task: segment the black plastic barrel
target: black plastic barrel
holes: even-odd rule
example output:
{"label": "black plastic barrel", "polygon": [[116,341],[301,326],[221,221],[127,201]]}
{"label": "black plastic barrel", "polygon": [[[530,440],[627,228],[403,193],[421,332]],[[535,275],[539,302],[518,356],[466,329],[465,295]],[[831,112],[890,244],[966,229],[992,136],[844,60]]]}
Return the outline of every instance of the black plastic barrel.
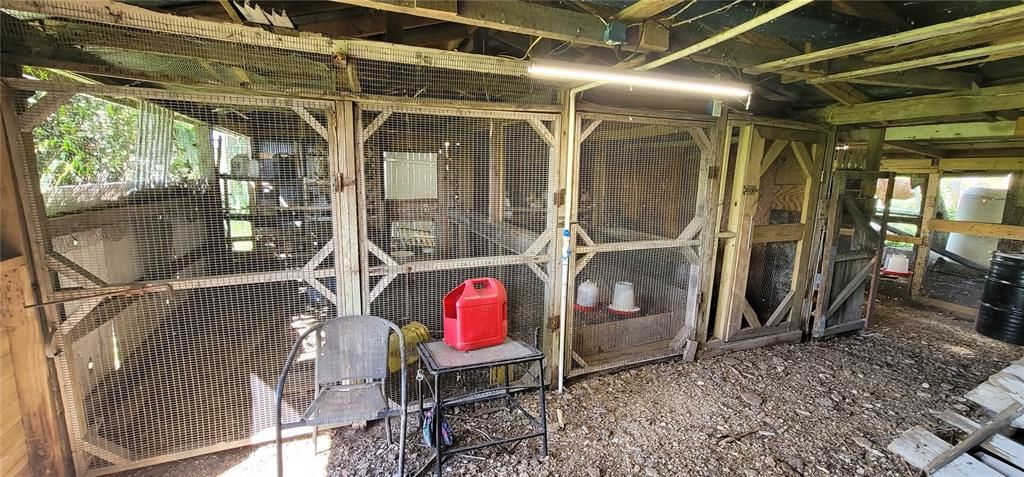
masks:
{"label": "black plastic barrel", "polygon": [[993,252],[991,264],[986,280],[975,328],[980,334],[1012,344],[1024,345],[1024,253]]}

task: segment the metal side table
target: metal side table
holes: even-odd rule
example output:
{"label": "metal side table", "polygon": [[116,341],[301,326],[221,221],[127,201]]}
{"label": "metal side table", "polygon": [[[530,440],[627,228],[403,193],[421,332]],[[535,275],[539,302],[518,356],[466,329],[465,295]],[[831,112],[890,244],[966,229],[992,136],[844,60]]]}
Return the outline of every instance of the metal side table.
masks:
{"label": "metal side table", "polygon": [[[456,454],[533,438],[541,437],[541,454],[547,456],[547,437],[546,408],[543,369],[543,353],[534,347],[515,340],[507,339],[503,344],[466,352],[459,351],[440,341],[417,344],[421,373],[425,370],[433,381],[432,394],[434,404],[433,429],[434,457],[420,471],[418,475],[426,473],[433,462],[437,476],[441,476],[445,458]],[[500,399],[505,399],[507,409],[520,411],[530,422],[534,431],[529,434],[493,440],[463,447],[444,448],[441,435],[441,424],[445,410],[469,404]],[[473,392],[456,397],[446,398],[442,385],[442,377],[447,374],[489,368],[504,367],[504,381],[502,387]],[[528,364],[538,362],[541,370],[539,384],[511,386],[509,380],[509,366],[517,364]],[[533,416],[518,403],[515,395],[536,390],[539,394],[539,416]],[[423,382],[418,379],[417,384],[421,427],[424,416],[423,394]]]}

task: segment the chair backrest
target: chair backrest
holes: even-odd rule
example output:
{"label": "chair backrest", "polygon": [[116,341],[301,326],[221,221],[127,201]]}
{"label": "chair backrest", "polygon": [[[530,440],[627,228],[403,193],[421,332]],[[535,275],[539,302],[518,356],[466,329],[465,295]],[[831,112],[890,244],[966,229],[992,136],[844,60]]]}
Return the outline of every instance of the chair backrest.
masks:
{"label": "chair backrest", "polygon": [[335,384],[345,380],[369,379],[380,380],[386,378],[388,371],[389,335],[392,330],[397,331],[397,327],[386,320],[373,316],[345,316],[328,320],[317,334],[316,380],[318,385],[326,385]]}

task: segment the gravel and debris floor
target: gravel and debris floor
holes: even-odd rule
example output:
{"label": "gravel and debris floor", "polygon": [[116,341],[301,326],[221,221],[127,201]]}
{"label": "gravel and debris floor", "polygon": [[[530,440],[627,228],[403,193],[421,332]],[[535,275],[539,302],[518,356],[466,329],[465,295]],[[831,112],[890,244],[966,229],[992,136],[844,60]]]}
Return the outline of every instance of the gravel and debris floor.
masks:
{"label": "gravel and debris floor", "polygon": [[[1022,349],[974,334],[971,323],[931,310],[914,307],[900,300],[884,300],[872,327],[867,332],[822,342],[770,347],[699,360],[693,363],[665,362],[575,381],[561,394],[549,393],[550,454],[540,459],[536,442],[523,442],[509,451],[489,449],[448,461],[445,476],[602,476],[625,475],[658,476],[914,476],[918,473],[884,447],[903,431],[917,424],[942,429],[931,412],[949,408],[980,417],[979,410],[961,395],[1024,354]],[[286,475],[318,476],[386,475],[392,471],[394,446],[387,446],[379,423],[362,430],[347,428],[321,434],[320,453],[314,454],[309,437],[286,442]],[[136,477],[165,475],[240,476],[274,475],[275,457],[273,444],[222,452],[125,473]],[[451,419],[456,438],[501,433],[484,425],[486,414],[477,408]],[[407,470],[419,468],[428,457],[412,415]],[[537,398],[523,396],[524,406],[534,412]]]}

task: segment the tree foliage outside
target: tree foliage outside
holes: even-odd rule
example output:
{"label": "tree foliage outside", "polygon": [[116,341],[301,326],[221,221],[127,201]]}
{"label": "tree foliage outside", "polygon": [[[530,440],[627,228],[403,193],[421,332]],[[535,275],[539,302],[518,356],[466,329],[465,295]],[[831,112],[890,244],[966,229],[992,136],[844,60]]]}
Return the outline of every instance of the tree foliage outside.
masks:
{"label": "tree foliage outside", "polygon": [[138,109],[82,94],[77,94],[72,97],[34,131],[37,163],[42,190],[68,185],[117,182],[126,181],[134,154],[138,133]]}
{"label": "tree foliage outside", "polygon": [[[139,166],[139,160],[136,156],[139,128],[139,109],[85,94],[75,94],[33,132],[41,187],[44,191],[61,186],[132,181],[133,167]],[[173,121],[172,157],[166,175],[168,182],[200,178],[196,126],[183,121]]]}

